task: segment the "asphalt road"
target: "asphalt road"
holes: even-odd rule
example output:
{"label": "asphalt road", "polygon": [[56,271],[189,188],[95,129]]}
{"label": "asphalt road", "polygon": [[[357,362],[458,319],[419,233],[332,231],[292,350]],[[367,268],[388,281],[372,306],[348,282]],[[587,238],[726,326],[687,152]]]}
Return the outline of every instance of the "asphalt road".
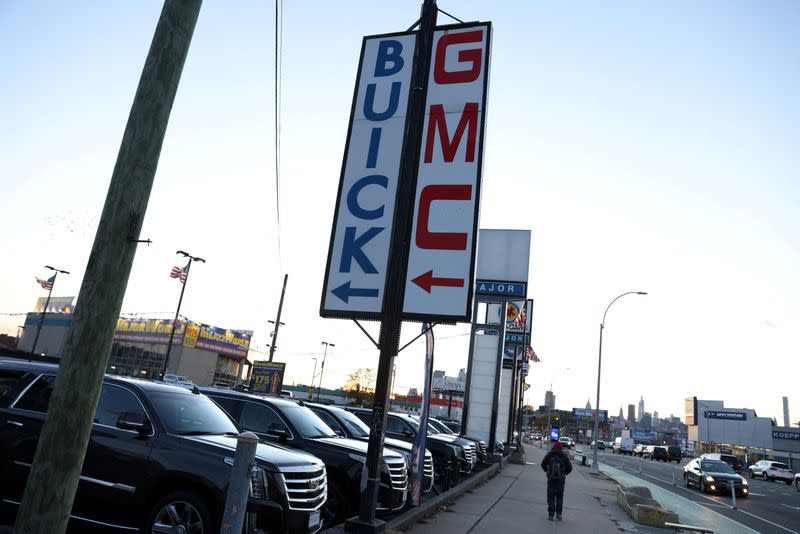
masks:
{"label": "asphalt road", "polygon": [[[736,498],[737,509],[732,509],[731,495],[702,494],[697,488],[686,488],[683,479],[683,468],[691,459],[684,459],[680,463],[656,461],[599,451],[600,461],[649,481],[749,527],[759,532],[770,534],[800,534],[800,494],[793,485],[787,485],[781,482],[768,482],[758,479],[748,479],[751,494],[746,498]],[[675,487],[671,484],[675,474]],[[592,453],[587,446],[588,454]]]}

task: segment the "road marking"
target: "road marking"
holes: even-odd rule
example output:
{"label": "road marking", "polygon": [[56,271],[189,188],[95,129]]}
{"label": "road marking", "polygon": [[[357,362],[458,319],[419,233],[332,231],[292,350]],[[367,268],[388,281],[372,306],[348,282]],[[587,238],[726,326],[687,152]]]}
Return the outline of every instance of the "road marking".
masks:
{"label": "road marking", "polygon": [[767,496],[764,494],[756,493],[752,493],[752,492],[747,495],[752,496]]}
{"label": "road marking", "polygon": [[781,505],[791,509],[798,510],[800,510],[800,506],[793,506],[782,503],[780,503]]}
{"label": "road marking", "polygon": [[537,465],[536,463],[530,462],[526,462],[526,465]]}
{"label": "road marking", "polygon": [[761,517],[738,508],[737,510],[742,513],[746,514],[779,528],[793,534],[800,534],[796,531],[789,529],[778,524],[765,519]]}

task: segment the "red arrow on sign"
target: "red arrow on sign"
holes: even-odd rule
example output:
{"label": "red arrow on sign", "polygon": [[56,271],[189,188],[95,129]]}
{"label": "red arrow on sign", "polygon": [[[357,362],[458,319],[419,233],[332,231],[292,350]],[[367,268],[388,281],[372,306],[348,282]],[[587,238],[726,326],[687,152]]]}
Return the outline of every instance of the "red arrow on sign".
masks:
{"label": "red arrow on sign", "polygon": [[413,279],[411,281],[429,293],[431,293],[432,286],[455,287],[464,287],[464,278],[439,278],[433,276],[433,270],[429,270],[429,271]]}

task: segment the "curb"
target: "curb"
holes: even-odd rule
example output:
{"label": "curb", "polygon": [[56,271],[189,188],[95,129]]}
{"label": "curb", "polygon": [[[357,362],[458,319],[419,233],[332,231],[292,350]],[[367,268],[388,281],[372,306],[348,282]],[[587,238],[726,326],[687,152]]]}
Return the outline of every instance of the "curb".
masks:
{"label": "curb", "polygon": [[418,521],[438,510],[441,506],[451,501],[471,489],[488,480],[501,471],[502,467],[508,460],[504,457],[502,462],[493,464],[479,473],[447,491],[392,519],[386,523],[386,532],[391,534],[403,531],[411,527]]}

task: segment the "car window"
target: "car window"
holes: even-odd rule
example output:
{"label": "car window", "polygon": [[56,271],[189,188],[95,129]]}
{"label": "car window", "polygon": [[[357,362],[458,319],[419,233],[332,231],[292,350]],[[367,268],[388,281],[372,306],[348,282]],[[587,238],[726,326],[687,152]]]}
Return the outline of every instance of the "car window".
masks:
{"label": "car window", "polygon": [[303,437],[308,438],[336,437],[335,432],[311,410],[305,406],[293,405],[285,407],[280,412],[289,419],[293,426]]}
{"label": "car window", "polygon": [[146,417],[143,407],[133,392],[121,386],[110,384],[103,384],[95,415],[94,423],[115,427],[121,413],[126,412],[135,414]]}
{"label": "car window", "polygon": [[15,408],[43,413],[46,413],[52,393],[53,385],[56,377],[52,375],[41,375],[17,402]]}
{"label": "car window", "polygon": [[11,370],[0,370],[0,408],[7,408],[17,397],[26,386],[35,378],[34,374],[23,371]]}
{"label": "car window", "polygon": [[787,469],[789,468],[787,464],[784,463],[774,462],[772,463],[772,467],[779,469]]}
{"label": "car window", "polygon": [[344,429],[339,424],[334,417],[326,412],[319,410],[311,410],[321,419],[333,430],[338,433],[345,434]]}
{"label": "car window", "polygon": [[726,463],[722,461],[716,460],[706,460],[701,463],[701,468],[703,471],[721,473],[734,473],[730,466]]}
{"label": "car window", "polygon": [[262,433],[266,433],[272,423],[276,423],[278,428],[285,429],[285,424],[283,421],[271,407],[250,401],[246,401],[241,404],[241,413],[239,419],[240,426],[246,430]]}
{"label": "car window", "polygon": [[190,394],[187,390],[182,390],[186,393],[160,392],[154,392],[148,394],[157,412],[161,417],[170,433],[182,435],[192,435],[238,433],[238,429],[223,410],[209,398],[203,395]]}
{"label": "car window", "polygon": [[387,420],[387,426],[386,431],[398,434],[402,434],[405,429],[407,428],[403,421],[400,418],[396,417],[389,416]]}

